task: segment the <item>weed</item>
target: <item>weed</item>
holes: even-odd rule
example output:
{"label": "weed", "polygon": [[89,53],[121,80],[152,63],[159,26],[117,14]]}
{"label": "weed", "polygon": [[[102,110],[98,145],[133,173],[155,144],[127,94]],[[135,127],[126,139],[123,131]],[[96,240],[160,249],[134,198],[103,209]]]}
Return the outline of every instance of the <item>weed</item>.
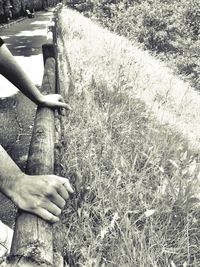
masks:
{"label": "weed", "polygon": [[[147,71],[144,78],[144,68],[135,53],[135,58],[130,56],[130,49],[124,41],[93,24],[76,13],[64,9],[59,18],[61,34],[59,44],[66,53],[62,56],[60,64],[62,70],[70,62],[70,78],[74,86],[68,100],[73,108],[73,112],[63,119],[64,139],[62,163],[64,175],[69,178],[75,188],[75,192],[62,215],[62,229],[65,233],[64,247],[65,259],[69,266],[134,266],[139,267],[172,266],[200,266],[200,253],[198,243],[199,234],[198,195],[198,187],[199,155],[191,150],[189,144],[176,129],[167,125],[159,124],[141,97],[145,90],[152,101],[150,107],[155,101],[155,95],[150,96],[154,89],[151,74]],[[167,94],[166,86],[159,94],[159,101],[168,101],[166,105],[171,106],[174,100],[170,90]],[[66,73],[62,73],[61,77],[63,86],[65,83]]]}

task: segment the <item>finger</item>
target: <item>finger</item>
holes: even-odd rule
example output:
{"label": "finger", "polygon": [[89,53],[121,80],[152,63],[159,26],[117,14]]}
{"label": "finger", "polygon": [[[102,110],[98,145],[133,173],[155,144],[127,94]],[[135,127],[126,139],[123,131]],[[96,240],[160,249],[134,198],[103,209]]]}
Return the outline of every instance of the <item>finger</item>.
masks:
{"label": "finger", "polygon": [[51,213],[56,216],[59,216],[61,213],[61,209],[55,204],[49,200],[46,202],[42,203],[42,208],[46,209],[47,210]]}
{"label": "finger", "polygon": [[63,96],[61,94],[57,94],[58,100],[58,101],[65,102]]}
{"label": "finger", "polygon": [[67,198],[60,193],[58,189],[57,191],[54,195],[50,197],[50,200],[54,202],[53,203],[61,209],[63,209],[63,208],[65,205],[66,200],[70,197],[69,196],[68,194],[68,198]]}
{"label": "finger", "polygon": [[63,183],[57,190],[58,194],[65,200],[68,200],[69,198],[69,194],[67,190],[63,185]]}
{"label": "finger", "polygon": [[69,110],[73,110],[72,109],[69,104],[67,104],[61,95],[58,95],[58,100],[60,103],[60,107],[61,107],[65,108]]}
{"label": "finger", "polygon": [[72,110],[71,106],[70,108],[70,105],[67,104],[67,103],[59,101],[58,103],[58,107],[64,108],[68,110]]}
{"label": "finger", "polygon": [[69,193],[74,193],[74,190],[72,188],[68,179],[63,177],[57,176],[56,175],[57,180],[58,178],[61,183]]}
{"label": "finger", "polygon": [[34,211],[34,213],[43,219],[52,223],[55,223],[59,221],[59,218],[51,213],[47,210],[43,208],[38,208],[38,209]]}
{"label": "finger", "polygon": [[71,186],[68,179],[65,178],[63,185],[69,193],[74,193],[74,191]]}

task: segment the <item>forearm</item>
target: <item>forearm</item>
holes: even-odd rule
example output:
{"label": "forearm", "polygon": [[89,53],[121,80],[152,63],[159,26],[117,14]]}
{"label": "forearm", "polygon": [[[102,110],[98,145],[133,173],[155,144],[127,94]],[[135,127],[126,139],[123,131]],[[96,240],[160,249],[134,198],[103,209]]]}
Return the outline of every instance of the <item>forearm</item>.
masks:
{"label": "forearm", "polygon": [[0,147],[0,187],[0,191],[4,193],[6,195],[11,198],[11,194],[10,194],[14,187],[17,179],[24,174],[3,148],[0,144]]}
{"label": "forearm", "polygon": [[20,66],[14,57],[10,52],[6,46],[5,44],[0,47],[0,73],[12,83],[24,94],[30,99],[37,104],[39,104],[42,102],[43,96],[37,88],[29,78]]}
{"label": "forearm", "polygon": [[6,78],[13,84],[24,94],[30,99],[38,105],[47,107],[52,108],[65,108],[71,110],[71,107],[67,104],[64,101],[61,95],[59,94],[53,94],[45,95],[41,94],[39,90],[37,88],[29,78],[20,66],[14,57],[10,52],[6,46],[5,44],[4,44],[0,46],[0,74],[1,74]]}

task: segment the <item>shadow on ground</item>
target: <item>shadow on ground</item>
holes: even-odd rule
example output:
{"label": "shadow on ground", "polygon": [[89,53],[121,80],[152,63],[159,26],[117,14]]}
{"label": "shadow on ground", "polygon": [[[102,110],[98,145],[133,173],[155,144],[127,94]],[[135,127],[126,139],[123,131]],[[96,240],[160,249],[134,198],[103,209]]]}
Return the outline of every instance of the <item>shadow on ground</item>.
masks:
{"label": "shadow on ground", "polygon": [[[25,170],[27,157],[29,149],[32,131],[36,109],[36,106],[28,99],[20,93],[8,98],[0,99],[0,142],[5,149],[11,157],[24,172]],[[12,202],[7,199],[4,195],[0,194],[0,204],[1,202],[0,211],[0,219],[9,226],[13,226],[16,210]]]}
{"label": "shadow on ground", "polygon": [[24,56],[28,57],[33,55],[37,55],[41,53],[41,45],[44,41],[44,36],[46,36],[47,31],[46,26],[52,13],[50,12],[39,12],[34,19],[26,19],[21,22],[0,31],[0,34],[3,38],[6,44],[12,53],[16,56]]}
{"label": "shadow on ground", "polygon": [[[33,55],[36,55],[41,54],[41,47],[35,48],[33,48],[31,44],[36,42],[39,38],[43,39],[45,37],[43,36],[37,35],[39,36],[31,36],[33,37],[27,36],[18,36],[14,38],[14,39],[10,37],[10,38],[5,40],[7,46],[15,56],[20,56],[29,57]],[[12,46],[12,49],[9,43],[12,43],[13,46],[14,43],[14,47]]]}

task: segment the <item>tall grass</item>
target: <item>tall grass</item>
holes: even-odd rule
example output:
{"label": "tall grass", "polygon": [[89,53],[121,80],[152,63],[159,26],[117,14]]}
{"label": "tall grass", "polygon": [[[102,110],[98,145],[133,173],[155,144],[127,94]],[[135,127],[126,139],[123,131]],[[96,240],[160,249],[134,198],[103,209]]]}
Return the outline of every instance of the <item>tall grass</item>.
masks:
{"label": "tall grass", "polygon": [[[63,175],[68,176],[73,184],[76,192],[70,201],[62,216],[65,260],[68,266],[136,266],[141,267],[172,266],[200,266],[200,252],[198,244],[199,233],[198,190],[199,154],[191,150],[190,146],[177,129],[168,125],[158,123],[154,116],[159,105],[165,101],[165,109],[176,117],[177,110],[173,101],[179,101],[179,118],[189,118],[191,110],[180,109],[184,96],[193,94],[189,87],[185,85],[175,78],[164,68],[160,69],[160,63],[156,65],[147,54],[141,54],[137,48],[133,48],[128,41],[98,27],[85,18],[74,12],[64,9],[59,17],[60,29],[60,73],[62,93],[70,103],[73,108],[73,112],[63,119],[63,155],[62,159]],[[172,80],[187,87],[181,100],[173,98],[174,92],[170,82]],[[154,65],[146,66],[145,61]],[[171,122],[165,118],[162,122]],[[156,66],[156,73],[152,66]]]}

